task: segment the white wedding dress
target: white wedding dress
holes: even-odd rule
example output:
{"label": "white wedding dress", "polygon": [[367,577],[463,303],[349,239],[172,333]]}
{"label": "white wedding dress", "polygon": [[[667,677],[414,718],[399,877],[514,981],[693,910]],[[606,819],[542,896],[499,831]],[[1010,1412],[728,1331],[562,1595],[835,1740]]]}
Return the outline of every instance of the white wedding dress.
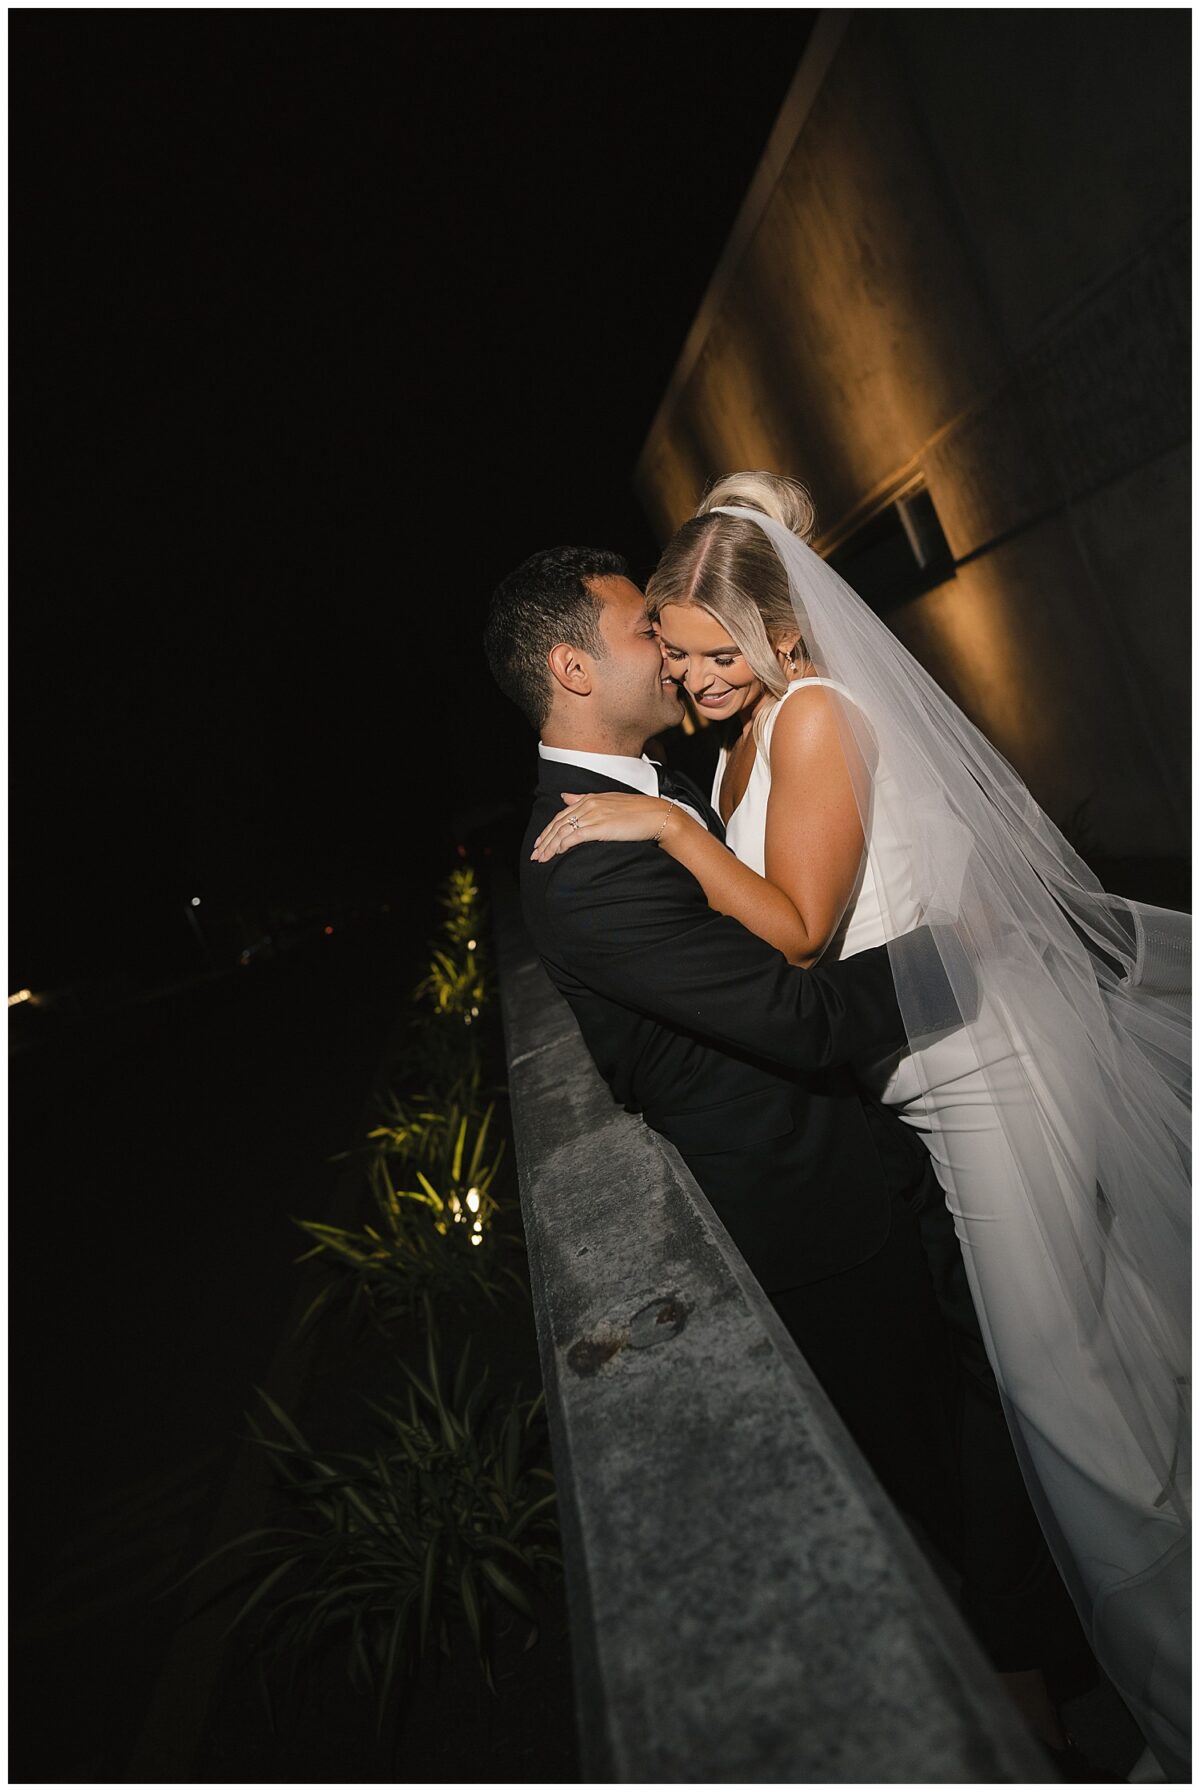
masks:
{"label": "white wedding dress", "polygon": [[[997,994],[970,1028],[884,1064],[858,1067],[862,1078],[903,1121],[922,1133],[955,1224],[984,1340],[1003,1397],[1019,1459],[1048,1541],[1100,1661],[1151,1741],[1180,1761],[1189,1758],[1189,1548],[1176,1485],[1171,1499],[1125,1416],[1129,1401],[1116,1398],[1106,1330],[1089,1323],[1055,1265],[1070,1253],[1047,1249],[1048,1228],[1074,1228],[1073,1207],[1095,1194],[1094,1147],[1069,1075],[1044,1069],[1070,1062],[1045,1032],[1036,981]],[[875,768],[867,850],[858,886],[826,956],[846,957],[905,933],[923,920],[911,887],[915,820],[884,763]],[[768,717],[745,792],[726,826],[726,841],[738,858],[764,877],[770,742],[780,708],[814,685],[830,686],[851,703],[849,692],[829,679],[797,679]],[[1098,1256],[1079,1271],[1111,1304],[1136,1297]],[[1029,1165],[1058,1162],[1063,1172],[1035,1203],[1028,1198]],[[1013,1139],[1037,1137],[1022,1171]],[[717,812],[726,758],[722,752],[711,797]]]}

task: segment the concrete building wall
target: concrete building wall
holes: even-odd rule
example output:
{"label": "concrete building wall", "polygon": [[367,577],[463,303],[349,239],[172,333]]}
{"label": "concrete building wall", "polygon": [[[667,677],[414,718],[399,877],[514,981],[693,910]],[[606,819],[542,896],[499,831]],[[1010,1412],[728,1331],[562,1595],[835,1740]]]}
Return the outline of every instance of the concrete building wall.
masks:
{"label": "concrete building wall", "polygon": [[638,492],[663,538],[689,514],[708,479],[742,467],[764,467],[803,478],[817,499],[822,548],[832,548],[916,476],[924,479],[957,562],[954,578],[887,615],[889,624],[1011,760],[1056,821],[1066,822],[1084,801],[1096,847],[1108,856],[1179,853],[1187,845],[1189,692],[1189,14],[1163,11],[880,11],[822,16],[637,465]]}

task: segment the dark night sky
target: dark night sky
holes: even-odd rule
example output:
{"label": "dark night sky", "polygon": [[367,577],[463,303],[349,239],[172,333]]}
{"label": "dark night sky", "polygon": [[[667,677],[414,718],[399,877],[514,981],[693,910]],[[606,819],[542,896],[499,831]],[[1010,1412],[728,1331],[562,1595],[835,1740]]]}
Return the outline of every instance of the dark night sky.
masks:
{"label": "dark night sky", "polygon": [[655,549],[629,484],[636,455],[812,26],[802,12],[678,12],[29,13],[12,16],[12,986],[122,969],[146,977],[185,943],[179,903],[194,889],[220,900],[354,891],[365,879],[402,880],[440,862],[448,814],[528,790],[531,746],[519,717],[492,690],[477,642],[489,591],[534,547],[572,540],[622,547],[644,573]]}

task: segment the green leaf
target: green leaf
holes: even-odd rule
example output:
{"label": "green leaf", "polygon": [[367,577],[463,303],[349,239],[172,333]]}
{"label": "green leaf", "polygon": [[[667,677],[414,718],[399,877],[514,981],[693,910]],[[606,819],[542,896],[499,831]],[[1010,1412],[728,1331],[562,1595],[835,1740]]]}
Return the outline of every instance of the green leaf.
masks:
{"label": "green leaf", "polygon": [[505,1572],[490,1558],[484,1557],[481,1562],[481,1571],[498,1593],[512,1606],[532,1621],[535,1615],[533,1608],[527,1596]]}
{"label": "green leaf", "polygon": [[541,1414],[545,1406],[545,1395],[544,1390],[539,1390],[538,1394],[530,1401],[526,1414],[525,1424],[527,1431],[532,1425]]}
{"label": "green leaf", "polygon": [[453,1387],[452,1397],[454,1405],[458,1408],[462,1408],[472,1341],[469,1334],[460,1356]]}
{"label": "green leaf", "polygon": [[407,1628],[414,1594],[410,1590],[397,1609],[389,1634],[380,1681],[380,1690],[377,1708],[377,1732],[381,1730],[386,1707],[386,1702],[396,1676],[398,1653]]}
{"label": "green leaf", "polygon": [[[435,1188],[422,1171],[419,1168],[416,1172],[417,1179],[421,1184],[430,1205],[434,1207],[436,1211],[441,1212],[445,1211],[445,1204]],[[417,1198],[414,1191],[410,1193],[409,1198]]]}
{"label": "green leaf", "polygon": [[441,1539],[439,1532],[435,1532],[427,1546],[422,1578],[419,1626],[419,1649],[424,1654],[427,1642],[429,1623],[440,1563],[439,1550]]}
{"label": "green leaf", "polygon": [[483,1635],[482,1610],[474,1580],[472,1566],[469,1562],[463,1567],[460,1579],[460,1592],[466,1621],[477,1651],[482,1655],[484,1646]]}
{"label": "green leaf", "polygon": [[479,1171],[494,1110],[494,1103],[489,1102],[483,1115],[477,1135],[468,1174],[470,1182],[476,1183],[480,1180]]}
{"label": "green leaf", "polygon": [[282,1408],[264,1389],[256,1387],[256,1391],[278,1424],[299,1450],[306,1454],[310,1453],[309,1446],[299,1430]]}
{"label": "green leaf", "polygon": [[177,1590],[221,1557],[247,1545],[260,1538],[267,1537],[277,1538],[285,1536],[307,1537],[308,1533],[298,1529],[270,1526],[251,1530],[221,1545],[192,1566],[157,1597],[163,1597]]}
{"label": "green leaf", "polygon": [[222,1634],[222,1640],[226,1639],[252,1610],[258,1605],[270,1590],[302,1557],[294,1556],[281,1563],[265,1577],[245,1602]]}
{"label": "green leaf", "polygon": [[451,1173],[453,1181],[457,1183],[461,1181],[462,1160],[467,1128],[467,1120],[465,1114],[461,1119],[452,1158]]}
{"label": "green leaf", "polygon": [[328,1285],[321,1289],[309,1304],[297,1325],[296,1330],[297,1334],[301,1333],[332,1296],[332,1285]]}
{"label": "green leaf", "polygon": [[557,1501],[557,1492],[551,1492],[524,1508],[509,1531],[509,1538],[514,1539],[531,1524],[540,1513],[556,1505]]}

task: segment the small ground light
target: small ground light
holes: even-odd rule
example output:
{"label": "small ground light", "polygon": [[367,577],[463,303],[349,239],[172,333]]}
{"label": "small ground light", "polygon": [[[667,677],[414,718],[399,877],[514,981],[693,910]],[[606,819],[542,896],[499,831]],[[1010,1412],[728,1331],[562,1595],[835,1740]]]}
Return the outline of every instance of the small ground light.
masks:
{"label": "small ground light", "polygon": [[13,994],[8,997],[8,1006],[24,1003],[32,1000],[32,993],[29,989],[25,988]]}
{"label": "small ground light", "polygon": [[201,904],[201,900],[198,896],[194,896],[191,900],[191,906],[198,906]]}
{"label": "small ground light", "polygon": [[334,931],[333,925],[326,925],[324,928],[325,935],[332,935]]}
{"label": "small ground light", "polygon": [[475,950],[477,946],[477,943],[475,939],[470,939],[467,943],[468,950]]}
{"label": "small ground light", "polygon": [[471,1232],[470,1237],[472,1245],[478,1245],[482,1243],[482,1238],[480,1234],[476,1232]]}
{"label": "small ground light", "polygon": [[473,1227],[473,1232],[477,1234],[482,1232],[482,1221],[479,1219],[475,1219]]}
{"label": "small ground light", "polygon": [[480,1205],[480,1194],[477,1188],[473,1187],[468,1190],[466,1197],[466,1203],[469,1209],[473,1212],[477,1212]]}

